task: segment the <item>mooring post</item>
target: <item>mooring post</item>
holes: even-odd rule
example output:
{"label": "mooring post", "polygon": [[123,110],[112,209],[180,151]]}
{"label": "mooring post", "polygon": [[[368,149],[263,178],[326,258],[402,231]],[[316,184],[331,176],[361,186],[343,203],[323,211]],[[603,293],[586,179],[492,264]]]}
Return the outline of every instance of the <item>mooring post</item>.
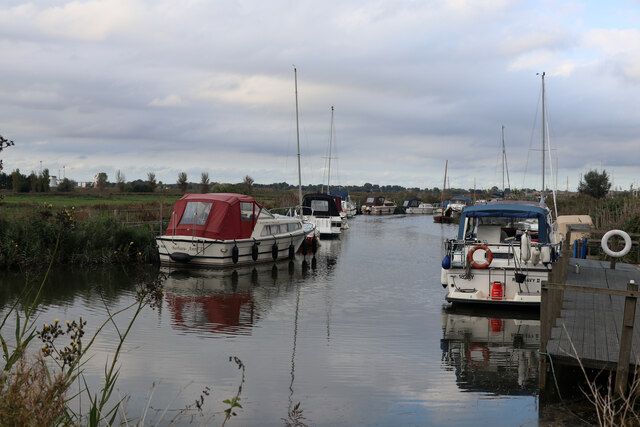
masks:
{"label": "mooring post", "polygon": [[[620,336],[619,354],[616,374],[615,387],[615,392],[620,396],[624,396],[626,392],[628,380],[630,355],[632,346],[633,329],[635,320],[636,302],[637,298],[634,296],[625,296],[625,302],[623,316],[622,328]],[[632,279],[627,285],[627,291],[638,291],[638,285]]]}

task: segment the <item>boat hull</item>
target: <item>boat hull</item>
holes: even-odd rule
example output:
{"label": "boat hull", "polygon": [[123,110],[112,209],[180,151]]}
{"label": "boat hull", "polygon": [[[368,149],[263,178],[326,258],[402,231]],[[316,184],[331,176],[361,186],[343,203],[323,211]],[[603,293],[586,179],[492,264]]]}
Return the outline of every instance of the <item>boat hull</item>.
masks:
{"label": "boat hull", "polygon": [[[278,236],[270,236],[262,238],[235,240],[217,240],[201,238],[194,238],[183,236],[161,236],[156,238],[161,263],[165,265],[179,265],[199,267],[227,267],[237,265],[244,265],[281,260],[289,258],[297,252],[306,236],[305,232],[301,232]],[[237,258],[234,254],[234,247],[237,247]]]}

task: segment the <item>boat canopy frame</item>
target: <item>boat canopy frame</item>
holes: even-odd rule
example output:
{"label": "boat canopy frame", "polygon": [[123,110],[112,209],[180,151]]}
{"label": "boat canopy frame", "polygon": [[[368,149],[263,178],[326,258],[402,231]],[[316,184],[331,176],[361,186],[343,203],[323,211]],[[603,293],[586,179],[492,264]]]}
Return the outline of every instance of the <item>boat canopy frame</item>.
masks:
{"label": "boat canopy frame", "polygon": [[521,202],[500,202],[484,205],[477,205],[468,207],[462,212],[459,225],[458,236],[458,240],[464,240],[464,233],[467,222],[466,220],[472,218],[511,218],[534,219],[538,219],[538,242],[542,244],[549,243],[549,235],[551,230],[551,226],[548,221],[549,210],[545,205],[537,203]]}

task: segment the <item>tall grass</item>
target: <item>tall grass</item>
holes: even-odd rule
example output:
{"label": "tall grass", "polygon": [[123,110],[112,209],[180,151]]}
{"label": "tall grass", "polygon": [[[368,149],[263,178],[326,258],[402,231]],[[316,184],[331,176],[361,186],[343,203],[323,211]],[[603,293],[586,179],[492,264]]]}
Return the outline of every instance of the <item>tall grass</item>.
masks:
{"label": "tall grass", "polygon": [[22,269],[45,266],[52,257],[52,250],[57,245],[56,264],[92,265],[109,263],[144,262],[156,262],[158,258],[154,237],[147,227],[128,227],[111,216],[98,215],[79,220],[75,207],[56,209],[50,204],[44,203],[25,211],[23,215],[16,217],[0,216],[0,267]]}

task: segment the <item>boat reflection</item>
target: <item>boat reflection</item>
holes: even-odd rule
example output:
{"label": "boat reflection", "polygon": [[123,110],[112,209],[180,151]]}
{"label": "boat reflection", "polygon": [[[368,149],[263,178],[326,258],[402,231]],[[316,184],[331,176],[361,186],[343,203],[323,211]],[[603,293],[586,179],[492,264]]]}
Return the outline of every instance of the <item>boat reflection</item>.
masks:
{"label": "boat reflection", "polygon": [[446,307],[441,314],[441,320],[443,331],[443,337],[441,341],[442,359],[445,369],[455,370],[457,386],[463,390],[505,395],[536,395],[538,390],[538,355],[540,327],[539,315],[536,311],[520,312],[509,312],[481,311],[477,309],[462,309],[458,307]]}
{"label": "boat reflection", "polygon": [[281,298],[295,290],[290,284],[303,278],[312,267],[306,260],[301,262],[288,262],[269,265],[257,265],[228,270],[173,269],[169,267],[162,267],[161,272],[165,274],[165,299],[171,315],[172,328],[188,332],[204,332],[227,335],[249,335],[252,328],[264,315],[278,298]]}

